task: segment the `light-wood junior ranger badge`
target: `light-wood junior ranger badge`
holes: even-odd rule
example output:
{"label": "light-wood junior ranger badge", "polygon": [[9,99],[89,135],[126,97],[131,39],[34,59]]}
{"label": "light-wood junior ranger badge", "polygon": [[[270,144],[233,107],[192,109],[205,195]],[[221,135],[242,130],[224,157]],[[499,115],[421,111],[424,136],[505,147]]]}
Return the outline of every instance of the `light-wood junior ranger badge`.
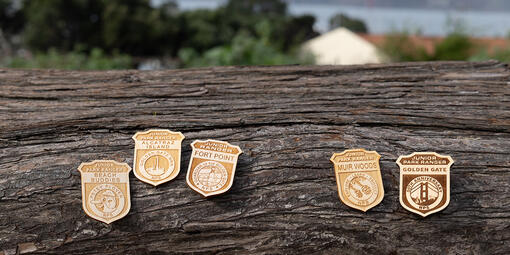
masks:
{"label": "light-wood junior ranger badge", "polygon": [[145,132],[138,132],[132,137],[135,142],[135,146],[133,167],[135,176],[142,181],[156,186],[174,179],[180,171],[181,147],[181,143],[185,136],[180,132],[173,132],[169,130],[161,129],[153,129]]}
{"label": "light-wood junior ranger badge", "polygon": [[84,210],[87,215],[97,220],[104,222],[108,224],[123,217],[128,214],[131,205],[130,200],[129,173],[132,169],[125,163],[121,163],[111,160],[96,160],[91,162],[83,163],[77,168],[81,172],[82,192],[82,205]]}
{"label": "light-wood junior ranger badge", "polygon": [[200,141],[202,140],[196,140],[191,145],[193,149],[189,165],[186,179],[189,186],[194,190],[206,197],[223,193],[229,190],[232,185],[235,173],[238,156],[242,153],[241,149],[237,146],[232,145],[227,142],[212,140]]}
{"label": "light-wood junior ranger badge", "polygon": [[340,153],[334,153],[330,160],[334,163],[335,173],[339,197],[343,203],[353,208],[361,210],[365,212],[380,203],[384,196],[384,191],[379,163],[380,155],[375,151],[367,151],[363,149],[350,149]]}
{"label": "light-wood junior ranger badge", "polygon": [[449,204],[450,198],[450,167],[454,162],[450,156],[443,156],[433,152],[416,152],[406,156],[400,156],[397,161],[400,168],[400,203],[405,209],[418,214],[424,217],[428,215],[439,211],[443,209]]}

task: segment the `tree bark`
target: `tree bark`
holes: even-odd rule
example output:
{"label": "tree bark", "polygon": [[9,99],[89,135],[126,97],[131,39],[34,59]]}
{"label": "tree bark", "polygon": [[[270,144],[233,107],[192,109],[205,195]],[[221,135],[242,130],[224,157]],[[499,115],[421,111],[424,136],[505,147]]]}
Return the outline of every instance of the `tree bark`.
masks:
{"label": "tree bark", "polygon": [[[276,254],[510,254],[510,72],[507,65],[494,61],[484,62],[441,62],[354,66],[223,67],[214,68],[160,71],[122,71],[0,70],[0,254],[30,253],[69,254],[164,254],[169,253]],[[112,159],[132,165],[134,144],[131,135],[150,128],[162,128],[182,132],[185,136],[180,175],[172,181],[153,188],[130,175],[132,209],[126,217],[108,225],[89,218],[82,209],[79,164],[96,159]],[[446,209],[425,218],[404,209],[399,202],[399,169],[395,162],[398,156],[417,151],[432,151],[452,156],[455,162],[451,169],[451,201]],[[346,206],[338,198],[331,155],[349,148],[362,148],[379,151],[385,194],[382,203],[365,213]],[[223,139],[242,148],[233,187],[227,194],[205,199],[186,185],[185,178],[193,139]]]}

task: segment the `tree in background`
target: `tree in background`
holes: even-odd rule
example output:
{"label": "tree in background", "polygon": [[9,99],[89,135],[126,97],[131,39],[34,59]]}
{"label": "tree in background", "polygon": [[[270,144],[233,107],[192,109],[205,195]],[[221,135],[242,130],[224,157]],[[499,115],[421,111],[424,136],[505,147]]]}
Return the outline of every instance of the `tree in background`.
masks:
{"label": "tree in background", "polygon": [[13,35],[19,33],[23,29],[24,23],[24,17],[20,7],[19,9],[12,0],[0,0],[0,27],[3,34],[8,36]]}
{"label": "tree in background", "polygon": [[176,25],[177,19],[173,16],[173,12],[169,11],[172,5],[176,8],[176,4],[167,4],[158,8],[151,7],[149,0],[106,0],[102,18],[105,22],[102,28],[104,44],[104,49],[111,51],[116,49],[137,56],[149,56],[170,54],[176,52],[176,40],[178,35],[179,29]]}
{"label": "tree in background", "polygon": [[329,26],[330,30],[332,30],[338,27],[343,27],[348,29],[353,32],[358,33],[368,33],[368,29],[366,25],[363,20],[354,18],[352,18],[344,14],[335,14],[329,21]]}
{"label": "tree in background", "polygon": [[71,0],[39,0],[37,1],[24,1],[22,10],[25,16],[26,22],[23,34],[24,40],[27,46],[31,49],[37,51],[46,51],[51,48],[55,48],[64,51],[72,51],[78,44],[89,49],[96,47],[102,47],[102,26],[103,22],[102,17],[102,13],[104,6],[102,0]]}
{"label": "tree in background", "polygon": [[215,10],[202,9],[186,11],[179,14],[179,34],[177,39],[180,49],[185,48],[192,48],[198,52],[203,52],[211,48],[221,45],[229,43],[235,35],[236,29],[229,24],[230,17],[225,17],[226,14],[223,8]]}
{"label": "tree in background", "polygon": [[419,45],[417,45],[411,40],[409,32],[405,31],[401,32],[394,32],[389,34],[385,36],[384,42],[381,48],[382,52],[389,57],[392,62],[399,62],[420,61],[427,60],[429,56],[425,48]]}
{"label": "tree in background", "polygon": [[278,50],[285,52],[291,51],[305,41],[318,35],[313,26],[315,22],[315,18],[309,15],[299,16],[292,16],[287,13],[286,5],[283,1],[277,0],[248,0],[244,1],[234,0],[230,0],[223,6],[215,10],[193,10],[180,13],[180,22],[179,24],[181,33],[179,37],[182,48],[193,48],[199,52],[203,52],[208,49],[222,45],[230,44],[237,34],[241,32],[246,35],[257,37],[256,27],[260,22],[267,21],[271,24],[271,29],[269,37],[269,43]]}
{"label": "tree in background", "polygon": [[314,16],[310,15],[303,15],[301,16],[287,16],[281,21],[281,25],[271,26],[271,32],[270,39],[272,43],[279,49],[283,51],[294,51],[296,47],[300,47],[302,43],[319,35],[319,33],[314,30],[314,25],[316,20]]}
{"label": "tree in background", "polygon": [[[231,63],[244,64],[296,63],[295,52],[301,43],[317,35],[313,27],[315,20],[312,16],[293,16],[288,14],[286,3],[281,0],[230,0],[225,5],[213,10],[201,10],[179,11],[174,1],[168,1],[161,5],[153,6],[149,0],[0,0],[0,5],[6,14],[12,3],[21,3],[19,12],[23,18],[16,32],[21,34],[25,45],[33,54],[26,54],[29,62],[31,57],[38,65],[45,66],[44,61],[55,63],[55,59],[80,59],[100,50],[102,56],[116,54],[122,56],[126,54],[141,59],[149,57],[166,58],[174,58],[180,56],[196,56],[200,58],[207,52],[210,59],[212,49],[235,50]],[[259,48],[263,46],[267,48],[264,54],[268,54],[268,58],[250,57],[245,54],[236,54],[250,48],[262,54]],[[12,16],[0,16],[0,21],[3,29],[15,29],[8,18]],[[261,24],[269,24],[262,37],[258,28]],[[30,63],[22,64],[20,59],[16,59],[17,66],[30,66]],[[77,64],[73,66],[97,66],[95,65]],[[245,62],[238,56],[246,56]],[[276,60],[268,60],[272,55]],[[84,63],[82,60],[75,63]]]}
{"label": "tree in background", "polygon": [[395,32],[387,35],[381,49],[393,62],[410,61],[420,61],[463,60],[469,60],[480,51],[480,47],[474,44],[468,35],[466,26],[461,21],[449,20],[448,19],[447,24],[448,35],[444,38],[434,43],[432,51],[428,52],[423,46],[419,45],[419,31],[414,32],[415,40],[410,39],[414,35],[407,31]]}
{"label": "tree in background", "polygon": [[176,4],[171,1],[159,6],[152,6],[149,0],[40,0],[24,2],[23,8],[26,18],[26,24],[24,34],[25,41],[30,49],[42,51],[53,48],[63,51],[71,51],[78,45],[83,49],[101,48],[108,52],[115,50],[138,56],[177,55],[179,48],[191,47],[200,52],[221,45],[229,44],[240,30],[257,37],[255,25],[264,20],[268,20],[274,28],[271,34],[271,43],[279,50],[287,51],[298,44],[317,35],[313,28],[315,20],[312,16],[295,17],[288,15],[285,2],[278,0],[230,0],[223,6],[214,10],[195,10],[178,12]]}
{"label": "tree in background", "polygon": [[477,51],[476,46],[465,33],[451,33],[441,41],[435,45],[435,51],[429,56],[429,60],[433,61],[436,60],[467,60]]}
{"label": "tree in background", "polygon": [[40,0],[36,1],[26,1],[23,7],[26,18],[26,25],[24,35],[27,44],[32,50],[45,51],[50,48],[56,48],[62,51],[72,51],[77,45],[87,50],[95,48],[101,48],[108,52],[116,50],[138,56],[164,54],[168,52],[176,52],[175,47],[172,43],[178,33],[177,27],[173,24],[177,20],[168,13],[169,4],[156,8],[152,7],[149,0]]}
{"label": "tree in background", "polygon": [[295,52],[288,54],[283,53],[276,48],[270,43],[271,27],[268,21],[262,21],[256,26],[257,36],[252,35],[246,31],[242,31],[236,34],[236,35],[230,44],[216,47],[208,50],[201,54],[192,48],[184,48],[178,53],[183,67],[197,67],[212,66],[235,65],[273,65],[296,64],[313,64],[313,57],[308,55],[302,56]]}
{"label": "tree in background", "polygon": [[[305,41],[314,37],[318,34],[313,28],[315,21],[314,16],[291,16],[287,13],[286,4],[279,0],[250,0],[244,1],[230,0],[226,5],[215,10],[198,10],[183,12],[180,17],[181,35],[179,56],[184,67],[215,65],[252,65],[258,63],[267,65],[271,64],[300,63],[302,59],[297,56],[297,48]],[[308,58],[303,62],[310,63],[310,59]],[[247,53],[251,50],[253,54]]]}

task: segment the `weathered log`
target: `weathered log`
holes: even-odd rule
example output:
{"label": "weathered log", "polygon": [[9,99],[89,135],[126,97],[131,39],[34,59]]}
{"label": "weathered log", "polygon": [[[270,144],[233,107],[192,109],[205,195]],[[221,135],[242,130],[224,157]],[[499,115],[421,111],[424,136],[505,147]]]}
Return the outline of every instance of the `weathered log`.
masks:
{"label": "weathered log", "polygon": [[[343,66],[220,67],[216,68],[167,71],[92,71],[22,70],[0,69],[0,249],[3,253],[102,254],[228,253],[243,254],[265,253],[318,254],[510,254],[510,72],[507,65],[492,61],[478,63],[456,62],[409,63],[387,65]],[[79,163],[98,159],[112,159],[132,165],[134,144],[131,137],[135,132],[150,128],[164,128],[185,133],[181,172],[175,180],[157,187],[142,182],[131,175],[132,208],[128,216],[109,225],[91,219],[82,211]],[[453,156],[455,163],[451,170],[451,203],[445,210],[424,218],[401,208],[398,197],[399,169],[395,162],[398,156],[416,151],[432,151]],[[346,206],[339,201],[330,155],[348,148],[364,148],[381,153],[381,170],[386,194],[382,203],[365,213]],[[209,138],[225,140],[241,147],[245,153],[241,155],[232,190],[220,196],[206,199],[186,186],[185,177],[192,140]]]}

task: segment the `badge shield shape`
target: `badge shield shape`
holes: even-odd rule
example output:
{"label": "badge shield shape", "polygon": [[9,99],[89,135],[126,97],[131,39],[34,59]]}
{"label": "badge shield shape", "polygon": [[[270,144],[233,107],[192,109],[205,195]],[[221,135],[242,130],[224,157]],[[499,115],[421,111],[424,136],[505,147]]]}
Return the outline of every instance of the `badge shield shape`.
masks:
{"label": "badge shield shape", "polygon": [[396,160],[400,168],[400,188],[399,192],[400,202],[403,207],[408,210],[424,217],[441,210],[448,206],[450,199],[450,168],[454,161],[450,156],[445,156],[432,152],[416,152],[409,155],[401,156]]}
{"label": "badge shield shape", "polygon": [[169,130],[161,129],[152,129],[144,132],[138,132],[132,137],[135,142],[134,158],[133,167],[134,173],[137,178],[142,181],[156,186],[174,179],[180,173],[181,149],[181,143],[185,136],[180,132],[173,132]]}
{"label": "badge shield shape", "polygon": [[216,195],[226,192],[231,188],[235,174],[238,157],[242,152],[239,146],[232,145],[227,142],[214,140],[195,140],[191,145],[192,149],[193,149],[186,178],[187,184],[193,189],[205,197]]}
{"label": "badge shield shape", "polygon": [[375,151],[367,151],[363,149],[350,149],[340,153],[334,153],[330,160],[333,162],[337,184],[338,192],[341,201],[348,206],[365,212],[380,203],[384,197],[384,191],[379,163],[380,155]]}
{"label": "badge shield shape", "polygon": [[132,169],[125,163],[121,163],[111,160],[96,160],[92,162],[82,163],[78,168],[81,174],[82,198],[82,205],[85,212],[90,217],[108,224],[122,218],[128,214],[131,205],[130,198],[129,173]]}

